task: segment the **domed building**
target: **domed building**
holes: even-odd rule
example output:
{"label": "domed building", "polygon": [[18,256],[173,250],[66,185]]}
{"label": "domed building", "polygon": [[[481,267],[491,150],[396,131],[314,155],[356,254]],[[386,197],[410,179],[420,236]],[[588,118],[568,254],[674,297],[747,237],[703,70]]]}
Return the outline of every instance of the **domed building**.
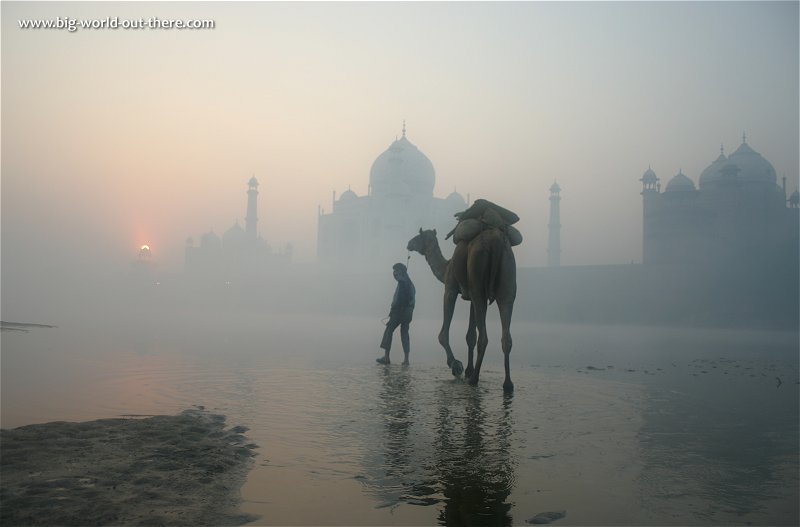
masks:
{"label": "domed building", "polygon": [[402,135],[374,160],[370,171],[368,193],[361,197],[348,188],[337,200],[334,192],[331,212],[326,213],[319,209],[317,254],[320,263],[336,265],[340,264],[364,269],[376,269],[391,262],[405,261],[407,255],[406,244],[420,228],[436,228],[443,237],[455,226],[454,214],[467,208],[467,201],[455,191],[444,198],[434,198],[435,170],[429,158],[407,138],[404,124]]}
{"label": "domed building", "polygon": [[643,184],[643,263],[648,264],[675,264],[708,265],[718,268],[756,264],[785,266],[786,262],[796,261],[798,249],[798,209],[787,206],[786,179],[779,186],[773,165],[752,148],[743,136],[742,144],[727,157],[721,147],[720,155],[700,174],[697,187],[689,177],[680,171],[668,181],[662,193],[659,177],[649,167],[640,180]]}
{"label": "domed building", "polygon": [[269,245],[257,232],[257,211],[258,181],[253,176],[248,182],[248,198],[244,229],[237,221],[220,236],[212,230],[200,236],[200,245],[196,245],[191,237],[187,239],[185,250],[185,271],[187,275],[207,281],[228,282],[244,279],[249,280],[262,277],[277,264],[287,262],[291,257],[290,249],[280,254],[274,253]]}

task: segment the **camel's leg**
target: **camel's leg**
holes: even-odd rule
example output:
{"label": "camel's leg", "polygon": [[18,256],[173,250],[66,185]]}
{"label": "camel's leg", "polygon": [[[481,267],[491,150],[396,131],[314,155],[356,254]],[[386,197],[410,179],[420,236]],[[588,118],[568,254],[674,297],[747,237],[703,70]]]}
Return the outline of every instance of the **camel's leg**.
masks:
{"label": "camel's leg", "polygon": [[452,319],[458,294],[458,288],[445,289],[443,305],[443,324],[438,338],[440,343],[445,349],[447,360],[447,365],[451,367],[451,371],[454,376],[460,376],[463,372],[463,364],[454,357],[449,341],[449,332]]}
{"label": "camel's leg", "polygon": [[513,309],[513,303],[498,304],[502,328],[502,335],[501,340],[504,357],[505,374],[505,378],[503,386],[504,392],[509,393],[513,392],[514,386],[510,376],[510,354],[512,346],[512,339],[510,331],[510,326]]}
{"label": "camel's leg", "polygon": [[482,297],[478,298],[479,295],[472,295],[472,305],[475,311],[475,319],[477,330],[477,357],[475,362],[475,366],[469,381],[470,385],[477,385],[479,380],[480,370],[488,342],[486,323],[487,301]]}
{"label": "camel's leg", "polygon": [[475,309],[470,301],[470,314],[468,330],[466,336],[466,340],[468,347],[468,365],[464,374],[466,378],[470,378],[474,370],[473,365],[473,354],[476,343],[477,337],[475,315]]}

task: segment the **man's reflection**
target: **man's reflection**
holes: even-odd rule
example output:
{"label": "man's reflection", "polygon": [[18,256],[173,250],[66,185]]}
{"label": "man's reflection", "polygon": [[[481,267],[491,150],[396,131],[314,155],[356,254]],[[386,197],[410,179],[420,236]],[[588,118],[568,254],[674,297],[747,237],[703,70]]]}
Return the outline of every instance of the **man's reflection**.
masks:
{"label": "man's reflection", "polygon": [[411,383],[411,378],[407,369],[397,370],[384,367],[382,389],[379,395],[380,403],[380,412],[383,420],[384,436],[384,452],[386,472],[387,477],[401,477],[409,463],[409,433],[411,426],[412,403],[409,398],[409,387]]}
{"label": "man's reflection", "polygon": [[382,449],[375,453],[380,457],[365,460],[371,476],[365,483],[369,485],[380,500],[379,507],[394,507],[404,503],[414,505],[431,505],[439,502],[436,496],[436,482],[433,478],[429,457],[430,445],[424,441],[428,434],[420,433],[422,429],[429,426],[425,417],[420,412],[418,396],[413,389],[413,377],[407,368],[381,368],[381,388],[378,394],[378,405],[381,427],[377,432]]}

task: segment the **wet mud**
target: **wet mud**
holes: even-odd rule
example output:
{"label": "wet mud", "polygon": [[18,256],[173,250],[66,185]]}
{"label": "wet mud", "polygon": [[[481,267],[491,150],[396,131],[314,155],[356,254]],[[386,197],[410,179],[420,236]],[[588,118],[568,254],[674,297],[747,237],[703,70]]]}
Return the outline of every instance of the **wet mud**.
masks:
{"label": "wet mud", "polygon": [[255,520],[256,516],[239,513],[240,489],[253,462],[255,445],[247,443],[244,426],[225,430],[225,417],[194,408],[173,416],[105,419],[86,422],[55,422],[25,426],[0,432],[2,482],[0,486],[0,525],[168,525],[172,526],[239,525]]}

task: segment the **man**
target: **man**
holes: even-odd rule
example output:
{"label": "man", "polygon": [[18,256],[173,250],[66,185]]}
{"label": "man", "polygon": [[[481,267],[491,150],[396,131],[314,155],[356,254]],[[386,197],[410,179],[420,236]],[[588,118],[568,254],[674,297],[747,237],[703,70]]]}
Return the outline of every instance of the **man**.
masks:
{"label": "man", "polygon": [[400,325],[400,336],[405,358],[403,364],[408,366],[410,348],[409,327],[415,305],[415,288],[407,273],[406,265],[397,262],[393,267],[393,276],[398,281],[390,310],[389,317],[380,346],[385,352],[384,356],[375,360],[382,364],[390,364],[389,356],[392,342],[393,332]]}

